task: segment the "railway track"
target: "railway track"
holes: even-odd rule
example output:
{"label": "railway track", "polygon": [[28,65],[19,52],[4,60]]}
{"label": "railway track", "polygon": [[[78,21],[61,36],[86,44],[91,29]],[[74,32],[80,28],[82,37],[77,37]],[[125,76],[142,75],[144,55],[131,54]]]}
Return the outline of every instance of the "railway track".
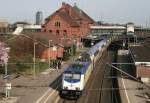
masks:
{"label": "railway track", "polygon": [[70,100],[61,98],[58,103],[77,103],[78,100]]}
{"label": "railway track", "polygon": [[92,74],[86,87],[84,92],[83,93],[83,94],[79,100],[79,103],[101,103],[101,95],[102,97],[101,92],[102,92],[101,90],[103,86],[103,82],[105,73],[105,69],[106,65],[105,66],[107,59],[107,52],[104,52],[101,58],[97,61],[96,66]]}
{"label": "railway track", "polygon": [[[105,69],[103,75],[102,76],[103,80],[102,78],[102,83],[100,84],[99,93],[99,103],[101,103],[102,94],[102,90],[103,86],[104,78],[106,70],[107,69]],[[104,68],[106,68],[106,64],[105,67]]]}
{"label": "railway track", "polygon": [[[95,81],[91,84],[91,88],[89,88],[94,90],[90,92],[93,92],[95,94],[90,96],[94,97],[92,98],[96,98],[92,100],[92,99],[87,102],[90,103],[94,101],[96,103],[101,103],[101,101],[102,91],[104,78],[106,65],[105,64],[107,60],[103,59],[106,58],[106,54],[100,59],[102,60],[98,61],[96,69],[102,69],[98,71],[97,72],[96,77],[95,77],[93,81]],[[97,90],[95,92],[95,89],[99,89]],[[101,75],[99,74],[101,71]]]}

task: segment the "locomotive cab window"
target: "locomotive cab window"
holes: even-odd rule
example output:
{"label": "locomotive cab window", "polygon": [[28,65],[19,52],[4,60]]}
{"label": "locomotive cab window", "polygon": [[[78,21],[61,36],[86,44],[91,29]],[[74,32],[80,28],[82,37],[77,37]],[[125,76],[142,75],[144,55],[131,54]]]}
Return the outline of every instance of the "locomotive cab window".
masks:
{"label": "locomotive cab window", "polygon": [[73,74],[73,78],[76,79],[80,79],[80,74]]}
{"label": "locomotive cab window", "polygon": [[64,77],[66,80],[70,79],[75,80],[79,80],[80,78],[80,74],[67,73],[66,74],[65,72]]}

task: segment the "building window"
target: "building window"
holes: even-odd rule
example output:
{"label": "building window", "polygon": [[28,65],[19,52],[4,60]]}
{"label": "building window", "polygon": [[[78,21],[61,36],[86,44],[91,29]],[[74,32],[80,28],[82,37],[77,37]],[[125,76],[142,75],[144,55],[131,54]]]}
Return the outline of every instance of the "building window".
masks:
{"label": "building window", "polygon": [[52,30],[49,30],[50,33],[52,33]]}
{"label": "building window", "polygon": [[67,36],[67,30],[64,30],[63,32],[63,36]]}
{"label": "building window", "polygon": [[59,35],[60,34],[59,30],[56,30],[56,35]]}
{"label": "building window", "polygon": [[56,27],[60,27],[60,22],[57,21],[56,23],[55,21],[55,25]]}
{"label": "building window", "polygon": [[64,33],[67,33],[67,30],[64,30]]}
{"label": "building window", "polygon": [[46,32],[46,29],[44,29],[43,32]]}

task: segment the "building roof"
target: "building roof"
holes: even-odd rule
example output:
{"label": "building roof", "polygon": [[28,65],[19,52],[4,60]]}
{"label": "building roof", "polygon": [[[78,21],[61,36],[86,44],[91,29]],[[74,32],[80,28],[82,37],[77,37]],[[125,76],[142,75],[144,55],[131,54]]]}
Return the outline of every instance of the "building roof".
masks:
{"label": "building roof", "polygon": [[70,24],[71,26],[78,27],[79,25],[68,13],[64,12],[59,12],[59,14],[58,15],[63,18],[66,22]]}
{"label": "building roof", "polygon": [[8,27],[9,23],[6,21],[0,21],[0,27],[3,27],[1,28],[6,27],[4,28]]}
{"label": "building roof", "polygon": [[73,10],[74,10],[78,13],[80,18],[85,19],[91,23],[92,23],[96,22],[88,15],[82,10],[79,8],[78,8],[76,4],[75,4],[73,8]]}
{"label": "building roof", "polygon": [[47,45],[49,45],[49,40],[52,40],[50,43],[51,46],[56,45],[60,45],[68,47],[72,45],[73,42],[71,38],[67,37],[65,38],[61,36],[57,35],[47,32],[36,32],[32,33],[28,33],[27,35],[34,39],[43,43]]}
{"label": "building roof", "polygon": [[76,6],[72,7],[72,6],[68,4],[63,2],[62,5],[62,7],[60,8],[51,15],[45,19],[46,21],[44,25],[48,23],[49,19],[50,21],[52,17],[56,15],[59,15],[60,16],[67,22],[72,26],[79,26],[80,25],[79,20],[81,20],[88,21],[86,22],[93,24],[91,23],[95,23],[95,21],[91,18],[83,11]]}
{"label": "building roof", "polygon": [[41,29],[41,25],[26,25],[25,24],[24,29]]}
{"label": "building roof", "polygon": [[137,64],[137,65],[142,63],[150,65],[150,57],[149,52],[150,54],[150,48],[148,48],[144,46],[131,46],[130,49],[130,51],[132,58],[133,59],[135,64]]}
{"label": "building roof", "polygon": [[78,14],[76,15],[80,18],[78,19],[82,19],[88,21],[90,23],[95,23],[95,21],[87,14],[82,10],[75,4],[73,8],[72,6],[72,10]]}
{"label": "building roof", "polygon": [[126,27],[124,26],[92,26],[89,28],[94,29],[126,29]]}
{"label": "building roof", "polygon": [[18,24],[22,24],[29,25],[30,23],[23,21],[18,21],[14,23],[14,25]]}

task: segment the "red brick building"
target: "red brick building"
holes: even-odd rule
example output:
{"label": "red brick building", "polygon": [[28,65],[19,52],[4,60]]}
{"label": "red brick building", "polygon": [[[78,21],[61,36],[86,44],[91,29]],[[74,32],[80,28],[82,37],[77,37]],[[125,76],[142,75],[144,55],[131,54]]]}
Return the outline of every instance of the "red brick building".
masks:
{"label": "red brick building", "polygon": [[60,36],[52,34],[53,33],[45,32],[37,32],[33,33],[29,33],[28,36],[32,38],[32,39],[37,41],[39,45],[43,46],[42,47],[36,46],[37,51],[36,49],[37,52],[39,47],[39,49],[43,47],[42,51],[41,52],[39,58],[40,56],[40,59],[44,60],[48,60],[49,57],[54,60],[58,58],[62,58],[63,56],[64,51],[64,47],[71,47],[72,43],[73,45],[73,40],[70,38],[64,38]]}
{"label": "red brick building", "polygon": [[14,54],[12,55],[13,54],[9,55],[12,57],[16,57],[18,59],[24,58],[29,55],[34,55],[34,45],[35,47],[35,57],[43,61],[49,60],[47,59],[50,58],[53,60],[62,58],[65,50],[64,49],[65,47],[70,49],[67,51],[71,50],[71,47],[74,43],[72,38],[67,37],[67,38],[55,35],[48,32],[33,32],[35,33],[31,33],[14,36],[16,38],[9,41],[9,45]]}
{"label": "red brick building", "polygon": [[133,62],[135,65],[135,76],[138,78],[142,78],[140,79],[144,82],[150,82],[150,54],[149,56],[150,50],[150,39],[145,40],[141,45],[134,46],[130,46],[129,48]]}
{"label": "red brick building", "polygon": [[51,15],[47,18],[45,19],[45,23],[42,27],[42,31],[47,32],[48,32],[52,33],[56,35],[67,36],[76,36],[78,37],[82,35],[86,35],[89,34],[90,30],[90,25],[95,25],[95,21],[92,19],[84,12],[75,5],[72,8],[72,6],[68,4],[63,2],[61,8],[56,11]]}
{"label": "red brick building", "polygon": [[62,58],[63,56],[64,48],[60,46],[55,46],[51,47],[49,50],[49,48],[42,52],[42,54],[40,58],[40,59],[44,60],[48,60],[50,57],[53,61],[54,60],[58,58]]}

